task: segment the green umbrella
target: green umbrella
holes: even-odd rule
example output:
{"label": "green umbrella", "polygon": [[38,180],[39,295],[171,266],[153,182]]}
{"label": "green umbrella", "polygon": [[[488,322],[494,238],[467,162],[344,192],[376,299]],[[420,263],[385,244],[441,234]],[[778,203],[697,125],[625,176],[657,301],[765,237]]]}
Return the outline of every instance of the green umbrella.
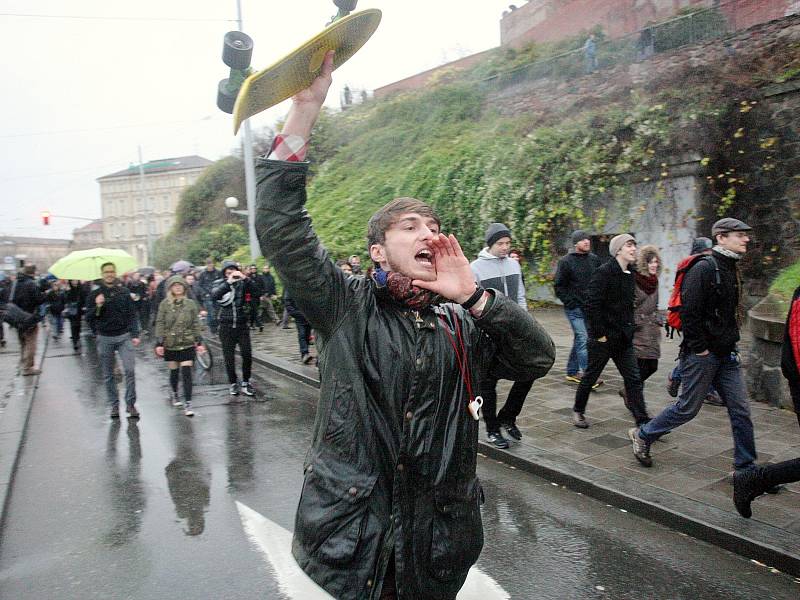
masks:
{"label": "green umbrella", "polygon": [[101,278],[101,265],[109,262],[115,265],[117,273],[121,274],[136,269],[137,265],[136,260],[124,250],[118,249],[95,248],[91,249],[74,251],[60,259],[50,267],[49,272],[60,279],[75,280],[93,280]]}

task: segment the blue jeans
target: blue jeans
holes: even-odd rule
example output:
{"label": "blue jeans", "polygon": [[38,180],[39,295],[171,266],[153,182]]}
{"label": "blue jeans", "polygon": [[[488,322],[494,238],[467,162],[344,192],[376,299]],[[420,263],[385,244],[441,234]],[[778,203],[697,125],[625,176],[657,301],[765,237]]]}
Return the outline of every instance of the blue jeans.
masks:
{"label": "blue jeans", "polygon": [[588,335],[586,325],[584,311],[580,308],[565,309],[565,313],[574,333],[574,342],[568,359],[567,368],[567,375],[575,375],[578,373],[585,373],[588,367],[588,354],[587,345]]}
{"label": "blue jeans", "polygon": [[59,337],[63,333],[64,319],[61,314],[57,314],[49,313],[49,318],[54,337]]}
{"label": "blue jeans", "polygon": [[685,352],[681,357],[679,365],[682,376],[682,386],[681,393],[676,401],[667,407],[657,416],[640,428],[640,437],[649,442],[655,441],[665,433],[693,419],[702,407],[704,400],[712,384],[725,402],[731,424],[734,446],[734,465],[737,470],[752,467],[757,457],[749,403],[738,360],[730,355],[720,356],[710,353],[704,356],[699,356],[692,352]]}
{"label": "blue jeans", "polygon": [[206,319],[207,325],[209,329],[212,334],[216,334],[218,329],[218,324],[216,316],[216,307],[215,303],[211,297],[208,297],[203,300],[203,306],[207,313]]}
{"label": "blue jeans", "polygon": [[309,345],[312,328],[310,324],[301,313],[297,313],[292,316],[294,317],[297,329],[298,340],[300,352],[302,357],[309,353]]}
{"label": "blue jeans", "polygon": [[135,352],[129,333],[116,336],[97,335],[97,348],[99,360],[107,393],[108,403],[112,408],[119,405],[117,385],[114,375],[115,353],[119,354],[125,377],[125,402],[128,407],[132,407],[136,401],[135,376]]}
{"label": "blue jeans", "polygon": [[[672,370],[669,377],[673,380],[679,383],[682,381],[681,364],[680,360],[678,363]],[[717,393],[712,383],[708,391],[709,394]]]}

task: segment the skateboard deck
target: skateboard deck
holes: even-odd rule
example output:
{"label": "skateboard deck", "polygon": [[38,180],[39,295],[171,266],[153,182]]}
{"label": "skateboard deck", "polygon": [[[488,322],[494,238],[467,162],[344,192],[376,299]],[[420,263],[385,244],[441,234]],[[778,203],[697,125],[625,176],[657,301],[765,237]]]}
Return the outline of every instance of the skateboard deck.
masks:
{"label": "skateboard deck", "polygon": [[382,14],[379,9],[367,9],[350,15],[334,22],[323,31],[271,66],[248,77],[243,83],[236,100],[233,113],[235,135],[244,120],[283,101],[310,86],[319,73],[326,53],[331,50],[335,50],[334,63],[334,71],[352,56],[368,41],[379,25]]}

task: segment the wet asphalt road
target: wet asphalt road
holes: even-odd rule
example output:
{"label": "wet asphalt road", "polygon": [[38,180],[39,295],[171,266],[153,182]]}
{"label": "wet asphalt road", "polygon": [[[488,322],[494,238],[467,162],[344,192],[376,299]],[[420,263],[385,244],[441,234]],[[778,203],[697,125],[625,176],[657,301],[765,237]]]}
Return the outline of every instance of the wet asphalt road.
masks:
{"label": "wet asphalt road", "polygon": [[[308,447],[317,391],[270,373],[259,382],[260,401],[230,403],[219,365],[195,389],[196,418],[189,420],[167,402],[166,368],[143,350],[136,365],[141,422],[109,420],[96,362],[88,350],[80,357],[71,354],[67,342],[50,344],[10,502],[8,517],[0,542],[0,598],[19,599],[284,598],[261,552],[246,537],[234,501],[239,501],[290,531],[302,481],[302,460]],[[790,577],[524,473],[484,458],[478,464],[487,500],[483,510],[486,541],[478,566],[515,599],[552,598],[788,598],[800,598],[800,583]]]}

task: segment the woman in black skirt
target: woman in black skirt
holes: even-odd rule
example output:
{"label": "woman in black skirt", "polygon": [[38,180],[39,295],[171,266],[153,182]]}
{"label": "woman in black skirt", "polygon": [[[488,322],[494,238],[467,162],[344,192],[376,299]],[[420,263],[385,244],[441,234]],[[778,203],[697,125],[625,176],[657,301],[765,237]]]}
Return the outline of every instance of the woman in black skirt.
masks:
{"label": "woman in black skirt", "polygon": [[[192,417],[194,413],[191,408],[192,386],[192,368],[196,352],[206,352],[202,342],[198,306],[193,300],[187,297],[188,284],[181,276],[175,275],[166,282],[166,298],[160,303],[156,320],[156,354],[164,358],[168,365],[170,373],[171,398],[175,406],[183,406],[185,415]],[[184,400],[181,404],[178,395],[178,386],[179,376],[183,383]]]}

